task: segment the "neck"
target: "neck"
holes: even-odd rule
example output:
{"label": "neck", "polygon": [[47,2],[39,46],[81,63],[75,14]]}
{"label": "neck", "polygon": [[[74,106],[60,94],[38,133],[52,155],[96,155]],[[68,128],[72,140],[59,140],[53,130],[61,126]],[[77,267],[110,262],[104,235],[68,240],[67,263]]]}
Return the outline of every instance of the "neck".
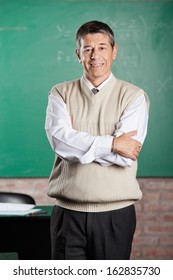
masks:
{"label": "neck", "polygon": [[105,81],[109,78],[109,77],[111,73],[109,73],[109,75],[107,75],[104,77],[93,78],[89,77],[88,76],[84,74],[86,78],[87,79],[88,79],[93,86],[97,88],[98,87]]}

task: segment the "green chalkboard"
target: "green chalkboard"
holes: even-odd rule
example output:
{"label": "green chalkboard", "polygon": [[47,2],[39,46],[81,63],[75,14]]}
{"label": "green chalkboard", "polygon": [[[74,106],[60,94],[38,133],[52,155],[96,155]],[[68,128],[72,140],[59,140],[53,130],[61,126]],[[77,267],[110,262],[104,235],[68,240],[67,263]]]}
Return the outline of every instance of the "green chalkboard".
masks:
{"label": "green chalkboard", "polygon": [[114,31],[119,48],[117,59],[114,63],[113,72],[118,78],[123,79],[138,85],[148,93],[151,103],[148,136],[139,158],[139,167],[138,176],[173,176],[173,166],[172,162],[173,152],[173,62],[173,1],[92,1],[24,0],[0,0],[0,177],[45,177],[49,175],[52,167],[54,156],[45,134],[44,127],[48,91],[56,83],[78,78],[82,75],[82,69],[75,55],[75,33],[79,26],[85,22],[94,19],[103,21],[108,23]]}

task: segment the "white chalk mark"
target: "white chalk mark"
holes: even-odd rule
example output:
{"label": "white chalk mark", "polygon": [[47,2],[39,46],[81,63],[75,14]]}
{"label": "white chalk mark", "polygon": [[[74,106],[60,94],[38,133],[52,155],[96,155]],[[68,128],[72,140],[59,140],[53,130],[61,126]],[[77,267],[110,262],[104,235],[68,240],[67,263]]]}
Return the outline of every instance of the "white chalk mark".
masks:
{"label": "white chalk mark", "polygon": [[29,28],[22,26],[16,26],[14,27],[0,27],[0,31],[21,31],[26,30]]}
{"label": "white chalk mark", "polygon": [[58,32],[61,33],[63,32],[62,28],[58,25],[56,27]]}
{"label": "white chalk mark", "polygon": [[144,17],[140,15],[139,18],[141,21],[143,25],[144,29],[142,30],[144,30],[143,35],[145,39],[147,35],[147,23],[144,18]]}
{"label": "white chalk mark", "polygon": [[166,80],[162,81],[161,80],[157,80],[158,85],[159,83],[159,89],[158,87],[157,93],[160,93],[162,91],[167,91],[168,90],[167,85],[171,80],[172,82],[172,78],[170,75]]}

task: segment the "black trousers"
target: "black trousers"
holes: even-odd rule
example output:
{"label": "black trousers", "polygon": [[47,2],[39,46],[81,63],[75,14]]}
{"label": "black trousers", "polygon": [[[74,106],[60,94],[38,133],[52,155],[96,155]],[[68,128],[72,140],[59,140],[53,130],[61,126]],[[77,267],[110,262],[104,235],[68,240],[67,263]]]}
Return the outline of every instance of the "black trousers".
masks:
{"label": "black trousers", "polygon": [[94,213],[90,213],[74,211],[55,206],[52,213],[51,220],[51,237],[52,255],[52,259],[69,260],[126,260],[130,258],[133,237],[136,225],[136,215],[134,205],[132,205],[118,210]]}

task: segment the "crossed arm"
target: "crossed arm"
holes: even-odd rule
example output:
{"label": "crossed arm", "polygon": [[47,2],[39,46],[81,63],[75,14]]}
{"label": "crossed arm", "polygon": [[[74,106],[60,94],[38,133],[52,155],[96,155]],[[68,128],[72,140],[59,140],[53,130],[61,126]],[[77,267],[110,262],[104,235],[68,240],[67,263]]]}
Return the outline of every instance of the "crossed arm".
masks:
{"label": "crossed arm", "polygon": [[141,147],[146,135],[148,118],[147,108],[144,95],[143,95],[126,111],[124,113],[117,125],[114,135],[93,136],[87,133],[78,131],[72,128],[70,117],[67,111],[66,104],[60,99],[52,94],[50,94],[48,104],[46,115],[45,129],[46,129],[47,136],[54,152],[64,159],[69,161],[78,162],[85,164],[95,161],[104,166],[115,164],[125,167],[126,166],[130,166],[137,157],[140,151]]}
{"label": "crossed arm", "polygon": [[122,134],[122,135],[118,137],[113,139],[112,146],[112,152],[117,153],[123,157],[129,158],[132,160],[136,160],[138,156],[142,146],[142,143],[130,137],[137,135],[137,131],[133,131],[131,132]]}

